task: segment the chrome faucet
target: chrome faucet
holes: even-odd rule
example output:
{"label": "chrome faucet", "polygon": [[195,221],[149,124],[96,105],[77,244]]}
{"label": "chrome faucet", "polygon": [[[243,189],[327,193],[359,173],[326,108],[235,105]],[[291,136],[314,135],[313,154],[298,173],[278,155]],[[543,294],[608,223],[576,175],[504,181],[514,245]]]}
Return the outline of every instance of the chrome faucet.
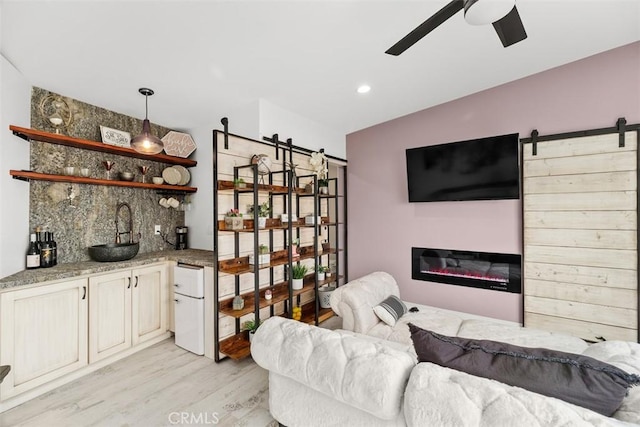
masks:
{"label": "chrome faucet", "polygon": [[[115,222],[116,228],[116,234],[115,243],[121,243],[121,239],[120,236],[123,234],[129,234],[129,243],[133,243],[133,220],[131,206],[127,203],[124,202],[117,205]],[[129,214],[129,226],[128,231],[119,232],[119,216],[120,210],[124,207],[128,208]]]}

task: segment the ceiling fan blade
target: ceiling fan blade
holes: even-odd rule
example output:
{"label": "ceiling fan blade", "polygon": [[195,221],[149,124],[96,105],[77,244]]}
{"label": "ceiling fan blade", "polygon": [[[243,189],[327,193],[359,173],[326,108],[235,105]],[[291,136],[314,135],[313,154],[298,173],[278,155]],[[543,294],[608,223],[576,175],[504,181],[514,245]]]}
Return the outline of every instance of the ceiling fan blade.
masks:
{"label": "ceiling fan blade", "polygon": [[421,39],[459,11],[463,9],[463,0],[453,0],[425,21],[404,37],[385,52],[385,53],[396,56],[402,53]]}
{"label": "ceiling fan blade", "polygon": [[521,41],[527,38],[527,35],[516,7],[515,5],[509,13],[499,20],[493,23],[494,28],[505,48],[511,45]]}

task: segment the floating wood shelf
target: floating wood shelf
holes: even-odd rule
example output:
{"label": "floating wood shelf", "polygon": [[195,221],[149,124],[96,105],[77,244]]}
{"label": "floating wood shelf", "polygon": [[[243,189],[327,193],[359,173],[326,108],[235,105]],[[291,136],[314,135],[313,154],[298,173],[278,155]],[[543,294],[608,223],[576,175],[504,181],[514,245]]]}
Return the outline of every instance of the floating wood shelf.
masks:
{"label": "floating wood shelf", "polygon": [[66,146],[130,157],[170,164],[194,167],[198,163],[194,160],[161,154],[149,155],[141,153],[129,148],[115,146],[104,144],[100,142],[76,138],[64,135],[46,132],[38,130],[10,125],[9,128],[14,134],[28,141],[37,141]]}
{"label": "floating wood shelf", "polygon": [[64,182],[84,184],[138,188],[157,190],[178,193],[195,193],[198,189],[195,187],[168,185],[164,184],[160,185],[149,183],[145,183],[129,181],[111,180],[70,176],[65,175],[47,174],[36,172],[26,171],[10,170],[10,175],[17,179],[27,180],[34,180],[58,182]]}

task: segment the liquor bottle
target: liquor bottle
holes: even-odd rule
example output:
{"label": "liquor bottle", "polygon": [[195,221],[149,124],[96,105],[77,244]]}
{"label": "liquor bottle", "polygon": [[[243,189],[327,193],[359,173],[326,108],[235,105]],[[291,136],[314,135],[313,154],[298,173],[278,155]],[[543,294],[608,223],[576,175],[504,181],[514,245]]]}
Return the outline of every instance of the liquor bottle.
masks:
{"label": "liquor bottle", "polygon": [[47,268],[53,266],[53,250],[50,243],[49,238],[49,232],[44,232],[44,236],[41,243],[40,252],[40,267]]}
{"label": "liquor bottle", "polygon": [[30,241],[28,249],[26,255],[26,268],[31,269],[40,268],[40,252],[38,246],[36,242],[36,234],[31,232],[30,237]]}
{"label": "liquor bottle", "polygon": [[42,241],[43,241],[43,233],[40,226],[36,226],[38,227],[35,227],[36,241],[36,245],[37,243],[38,250],[40,250]]}
{"label": "liquor bottle", "polygon": [[49,233],[50,237],[49,240],[52,250],[53,266],[57,265],[57,244],[54,239],[54,234],[55,233],[51,232]]}

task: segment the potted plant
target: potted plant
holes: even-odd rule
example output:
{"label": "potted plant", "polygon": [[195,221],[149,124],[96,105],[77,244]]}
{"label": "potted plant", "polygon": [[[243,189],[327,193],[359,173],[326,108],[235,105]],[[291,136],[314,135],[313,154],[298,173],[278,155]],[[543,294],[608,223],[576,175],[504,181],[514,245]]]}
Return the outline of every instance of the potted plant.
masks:
{"label": "potted plant", "polygon": [[[258,215],[258,228],[266,228],[266,221],[270,214],[270,207],[268,202],[265,202],[258,205],[257,211]],[[254,215],[254,205],[249,205],[249,213]]]}
{"label": "potted plant", "polygon": [[332,273],[335,269],[335,263],[332,263],[330,266],[326,267],[326,269],[325,273],[327,278],[332,276]]}
{"label": "potted plant", "polygon": [[225,220],[225,225],[226,229],[231,230],[243,230],[243,222],[242,213],[240,213],[238,209],[230,209],[225,215],[224,222]]}
{"label": "potted plant", "polygon": [[243,178],[236,178],[233,180],[234,188],[237,189],[246,189],[247,186]]}
{"label": "potted plant", "polygon": [[309,163],[315,174],[317,176],[318,194],[328,194],[328,170],[327,163],[328,165],[328,160],[325,155],[323,149],[319,152],[312,152],[309,161]]}
{"label": "potted plant", "polygon": [[318,179],[318,193],[321,194],[325,194],[325,195],[329,193],[328,189],[329,183],[328,179]]}
{"label": "potted plant", "polygon": [[292,249],[292,256],[293,258],[297,258],[301,255],[297,252],[297,249],[299,246],[300,241],[299,238],[295,238],[294,240],[293,238],[291,243]]}
{"label": "potted plant", "polygon": [[322,266],[318,266],[317,271],[317,277],[318,281],[324,281],[325,279],[326,272],[328,269],[328,267]]}
{"label": "potted plant", "polygon": [[255,320],[248,320],[243,323],[243,330],[248,330],[249,340],[251,342],[253,338],[253,336],[260,325],[261,323],[258,319],[257,323]]}
{"label": "potted plant", "polygon": [[303,280],[308,270],[307,266],[300,264],[294,264],[291,271],[292,281],[292,290],[301,290],[303,287]]}
{"label": "potted plant", "polygon": [[[269,249],[267,245],[262,244],[259,246],[258,263],[259,265],[263,265],[270,264],[270,256]],[[255,262],[254,254],[249,254],[249,264],[254,264]]]}

